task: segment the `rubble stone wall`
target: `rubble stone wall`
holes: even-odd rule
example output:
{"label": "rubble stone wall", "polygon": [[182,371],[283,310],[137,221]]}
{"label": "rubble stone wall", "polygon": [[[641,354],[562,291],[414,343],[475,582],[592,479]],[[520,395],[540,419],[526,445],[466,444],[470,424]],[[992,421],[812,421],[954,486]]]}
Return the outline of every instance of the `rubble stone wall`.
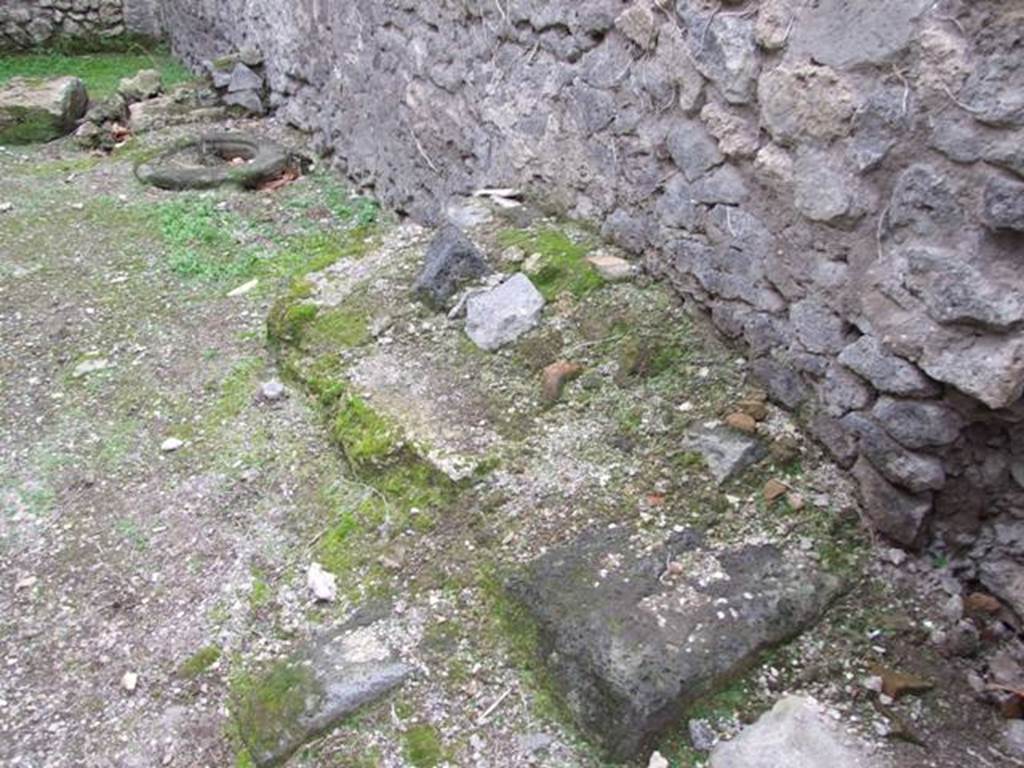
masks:
{"label": "rubble stone wall", "polygon": [[909,546],[938,533],[970,562],[986,562],[991,589],[1013,589],[1014,557],[1024,557],[1024,429],[1024,24],[1024,5],[996,0],[881,0],[869,3],[791,0],[587,0],[350,0],[167,0],[163,10],[175,49],[193,64],[250,46],[263,53],[274,105],[287,120],[312,133],[347,172],[393,206],[426,220],[440,220],[449,201],[478,187],[517,186],[555,210],[602,223],[603,231],[708,311],[721,332],[748,345],[754,371],[776,400],[803,413],[815,434],[860,481],[868,513],[882,532]]}
{"label": "rubble stone wall", "polygon": [[42,46],[58,38],[106,38],[117,37],[128,33],[158,37],[161,29],[160,0],[5,0],[0,5],[0,50],[17,50]]}

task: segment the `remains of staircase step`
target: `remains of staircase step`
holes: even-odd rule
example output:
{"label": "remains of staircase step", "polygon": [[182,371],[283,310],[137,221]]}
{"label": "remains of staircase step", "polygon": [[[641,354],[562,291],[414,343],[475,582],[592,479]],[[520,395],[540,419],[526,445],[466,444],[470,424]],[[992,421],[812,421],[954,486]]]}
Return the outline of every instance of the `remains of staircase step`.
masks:
{"label": "remains of staircase step", "polygon": [[788,696],[779,701],[773,709],[731,741],[720,743],[711,755],[710,768],[845,768],[882,768],[888,764],[883,758],[872,753],[867,745],[840,730],[836,723],[830,720],[819,703],[810,697]]}
{"label": "remains of staircase step", "polygon": [[602,745],[613,759],[635,759],[668,726],[676,725],[685,708],[720,689],[749,668],[762,652],[797,635],[815,620],[839,592],[841,583],[799,552],[784,551],[776,545],[751,543],[721,548],[704,543],[698,533],[684,532],[664,543],[645,546],[640,537],[622,529],[585,532],[573,543],[540,557],[509,582],[510,592],[536,622],[539,652],[576,723]]}
{"label": "remains of staircase step", "polygon": [[433,350],[413,347],[379,349],[360,359],[348,374],[356,390],[368,399],[375,410],[401,427],[401,431],[423,457],[451,479],[458,482],[472,475],[479,465],[501,441],[493,425],[495,408],[504,402],[496,394],[484,392],[475,379],[465,379],[465,369],[445,364]]}
{"label": "remains of staircase step", "polygon": [[365,626],[355,626],[338,632],[321,635],[287,659],[276,663],[262,675],[248,682],[235,701],[234,715],[239,734],[256,765],[262,768],[281,765],[303,744],[335,727],[340,721],[361,707],[381,697],[403,683],[413,671],[409,665],[399,659],[388,643],[389,632],[387,619]]}

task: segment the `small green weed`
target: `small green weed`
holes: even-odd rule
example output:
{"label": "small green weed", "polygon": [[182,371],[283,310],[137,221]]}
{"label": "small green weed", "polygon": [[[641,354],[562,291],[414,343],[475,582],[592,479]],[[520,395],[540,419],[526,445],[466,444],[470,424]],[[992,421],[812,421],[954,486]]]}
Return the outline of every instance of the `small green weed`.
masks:
{"label": "small green weed", "polygon": [[215,664],[221,658],[222,652],[219,646],[211,645],[201,649],[194,654],[179,667],[178,676],[183,678],[190,679],[195,678],[202,674]]}
{"label": "small green weed", "polygon": [[406,760],[415,768],[433,768],[446,759],[445,752],[436,728],[430,725],[423,724],[410,727],[403,736],[403,752]]}

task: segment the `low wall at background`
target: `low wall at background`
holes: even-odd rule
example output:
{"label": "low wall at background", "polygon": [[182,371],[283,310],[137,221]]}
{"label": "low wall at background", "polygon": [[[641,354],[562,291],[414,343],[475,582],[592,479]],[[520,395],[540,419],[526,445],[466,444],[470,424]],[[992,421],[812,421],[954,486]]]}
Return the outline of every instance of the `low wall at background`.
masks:
{"label": "low wall at background", "polygon": [[518,186],[563,213],[602,222],[604,232],[709,311],[720,331],[748,345],[754,371],[777,401],[804,414],[813,432],[860,481],[867,512],[881,531],[907,546],[937,535],[949,545],[961,576],[982,579],[996,594],[1024,594],[1024,245],[1024,6],[997,0],[879,0],[872,2],[773,0],[743,3],[694,0],[423,0],[294,0],[164,0],[163,14],[175,50],[193,64],[251,45],[262,51],[278,114],[312,134],[346,172],[392,206],[426,220],[439,220],[449,199],[481,186]]}
{"label": "low wall at background", "polygon": [[0,50],[19,50],[41,46],[60,38],[112,38],[127,34],[135,34],[158,38],[162,27],[160,16],[160,0],[4,0],[0,7]]}

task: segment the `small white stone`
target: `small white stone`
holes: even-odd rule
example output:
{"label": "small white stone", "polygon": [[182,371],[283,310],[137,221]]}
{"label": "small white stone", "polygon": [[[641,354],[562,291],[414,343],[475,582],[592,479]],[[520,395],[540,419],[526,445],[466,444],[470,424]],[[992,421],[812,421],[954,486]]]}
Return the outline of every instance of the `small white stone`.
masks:
{"label": "small white stone", "polygon": [[171,453],[177,451],[184,446],[184,441],[177,438],[172,437],[166,439],[161,445],[161,451],[165,453]]}
{"label": "small white stone", "polygon": [[2,202],[0,205],[0,213],[6,213],[12,211],[14,207],[12,203],[8,202]]}
{"label": "small white stone", "polygon": [[331,602],[335,600],[337,592],[336,576],[324,570],[320,564],[315,562],[310,565],[307,574],[307,586],[313,594],[317,601],[326,602]]}
{"label": "small white stone", "polygon": [[74,378],[81,378],[90,374],[106,370],[112,366],[106,358],[91,358],[81,361],[75,368],[72,374]]}
{"label": "small white stone", "polygon": [[669,768],[669,762],[659,751],[655,751],[651,756],[648,764],[648,768]]}
{"label": "small white stone", "polygon": [[132,693],[136,690],[138,682],[138,674],[129,670],[123,676],[121,682],[122,686],[127,693]]}
{"label": "small white stone", "polygon": [[272,380],[262,384],[261,389],[261,395],[264,400],[271,402],[275,402],[284,399],[286,392],[284,385],[279,380]]}
{"label": "small white stone", "polygon": [[253,279],[237,287],[228,293],[226,297],[233,298],[242,296],[250,292],[257,287],[259,283],[259,279]]}

